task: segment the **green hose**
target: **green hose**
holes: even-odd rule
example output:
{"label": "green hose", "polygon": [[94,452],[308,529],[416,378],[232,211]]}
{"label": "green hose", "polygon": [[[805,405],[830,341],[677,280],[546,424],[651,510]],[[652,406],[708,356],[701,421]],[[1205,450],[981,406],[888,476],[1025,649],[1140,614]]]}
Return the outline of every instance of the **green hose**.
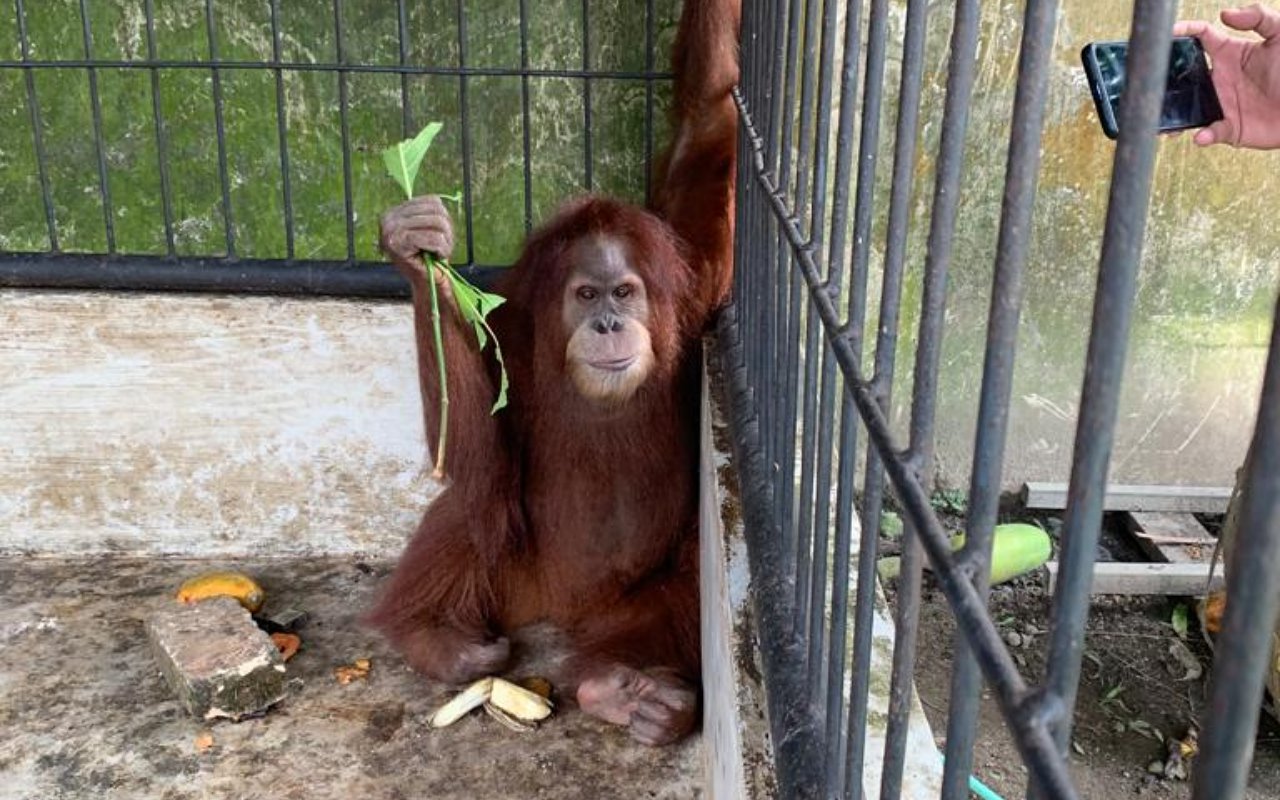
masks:
{"label": "green hose", "polygon": [[977,777],[971,774],[968,779],[968,787],[971,793],[975,795],[982,800],[1005,800],[1000,795],[980,781]]}

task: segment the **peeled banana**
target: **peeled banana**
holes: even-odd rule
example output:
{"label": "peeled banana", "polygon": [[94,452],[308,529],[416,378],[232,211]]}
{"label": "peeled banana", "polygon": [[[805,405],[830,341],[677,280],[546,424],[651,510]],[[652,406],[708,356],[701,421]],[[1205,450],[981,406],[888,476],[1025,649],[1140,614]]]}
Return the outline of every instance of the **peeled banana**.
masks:
{"label": "peeled banana", "polygon": [[473,683],[439,709],[431,718],[431,726],[441,728],[452,724],[477,707],[484,706],[487,712],[505,726],[513,730],[522,731],[532,730],[538,721],[543,720],[551,714],[553,706],[548,699],[533,691],[497,677],[487,677]]}
{"label": "peeled banana", "polygon": [[534,692],[500,678],[495,678],[489,700],[490,704],[520,720],[528,722],[535,722],[547,718],[552,713],[552,705],[549,700]]}
{"label": "peeled banana", "polygon": [[472,710],[485,704],[490,696],[494,679],[490,677],[475,682],[469,686],[439,709],[433,716],[431,720],[431,725],[436,728],[442,728],[452,724]]}

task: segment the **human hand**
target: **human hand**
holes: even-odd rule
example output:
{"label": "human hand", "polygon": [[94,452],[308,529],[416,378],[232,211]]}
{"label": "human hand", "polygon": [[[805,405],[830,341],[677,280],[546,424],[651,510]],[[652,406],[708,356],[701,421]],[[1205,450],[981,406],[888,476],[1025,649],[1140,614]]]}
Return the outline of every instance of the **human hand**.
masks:
{"label": "human hand", "polygon": [[1173,36],[1197,36],[1212,61],[1211,77],[1225,117],[1198,131],[1193,138],[1197,145],[1223,144],[1260,149],[1280,148],[1280,12],[1256,3],[1246,7],[1222,10],[1221,19],[1224,24],[1237,31],[1258,33],[1262,40],[1231,35],[1205,21],[1181,21],[1174,26]]}

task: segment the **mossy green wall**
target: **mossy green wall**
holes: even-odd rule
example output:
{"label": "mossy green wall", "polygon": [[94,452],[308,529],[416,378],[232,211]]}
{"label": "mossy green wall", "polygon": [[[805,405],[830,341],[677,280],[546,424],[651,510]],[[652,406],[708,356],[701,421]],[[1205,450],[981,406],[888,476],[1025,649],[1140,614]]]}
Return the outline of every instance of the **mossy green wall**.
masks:
{"label": "mossy green wall", "polygon": [[[297,258],[346,258],[339,80],[335,73],[283,72]],[[285,257],[284,213],[273,72],[226,68],[221,72],[231,190],[231,215],[239,255],[266,258]],[[470,121],[475,254],[457,253],[457,260],[499,265],[513,260],[525,231],[521,78],[484,76],[466,80]],[[164,253],[165,241],[150,74],[146,69],[102,69],[97,71],[118,250],[128,253]],[[226,252],[209,70],[160,69],[160,107],[167,137],[177,252],[183,256]],[[83,70],[34,70],[61,249],[101,252],[107,247],[88,84]],[[403,136],[400,77],[392,73],[361,72],[348,76],[356,257],[375,259],[376,216],[398,198],[377,154]],[[585,152],[582,80],[546,77],[529,80],[533,221],[585,186]],[[22,72],[0,71],[0,172],[0,250],[45,250],[48,242]],[[591,81],[593,188],[635,199],[644,198],[645,83],[627,78]],[[447,124],[425,163],[421,189],[450,194],[463,186],[459,78],[424,74],[410,78],[411,131],[434,119]],[[645,69],[645,7],[616,0],[591,0],[587,59],[592,70],[637,72]],[[465,0],[466,66],[513,69],[521,67],[519,0]],[[537,70],[583,68],[582,4],[577,0],[530,0],[528,63]],[[343,44],[347,63],[392,66],[400,63],[397,3],[343,0]],[[329,0],[290,0],[281,3],[282,61],[327,64],[338,62],[334,3]],[[221,0],[214,4],[214,29],[222,60],[249,62],[272,60],[271,4],[260,0]],[[409,0],[409,63],[422,67],[458,67],[460,50],[457,2]],[[146,60],[148,44],[143,0],[97,0],[89,3],[95,59]],[[72,60],[85,58],[78,0],[46,0],[25,4],[32,57],[37,60]],[[159,60],[206,61],[211,53],[204,2],[156,0],[156,55]],[[659,0],[654,21],[658,71],[665,71],[676,15],[675,0]],[[0,10],[0,59],[18,59],[22,53],[13,3]],[[655,83],[655,139],[663,136],[667,83]]]}

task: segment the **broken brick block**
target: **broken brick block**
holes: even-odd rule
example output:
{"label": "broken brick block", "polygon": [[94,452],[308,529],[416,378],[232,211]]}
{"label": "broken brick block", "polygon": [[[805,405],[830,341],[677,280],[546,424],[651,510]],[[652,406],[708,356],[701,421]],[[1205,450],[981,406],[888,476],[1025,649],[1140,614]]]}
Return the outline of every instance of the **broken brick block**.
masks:
{"label": "broken brick block", "polygon": [[237,719],[262,711],[285,697],[285,666],[276,647],[267,635],[255,625],[249,614],[235,599],[218,597],[191,604],[176,604],[155,613],[146,625],[149,639],[162,671],[183,707],[196,717],[210,719],[219,717]]}

